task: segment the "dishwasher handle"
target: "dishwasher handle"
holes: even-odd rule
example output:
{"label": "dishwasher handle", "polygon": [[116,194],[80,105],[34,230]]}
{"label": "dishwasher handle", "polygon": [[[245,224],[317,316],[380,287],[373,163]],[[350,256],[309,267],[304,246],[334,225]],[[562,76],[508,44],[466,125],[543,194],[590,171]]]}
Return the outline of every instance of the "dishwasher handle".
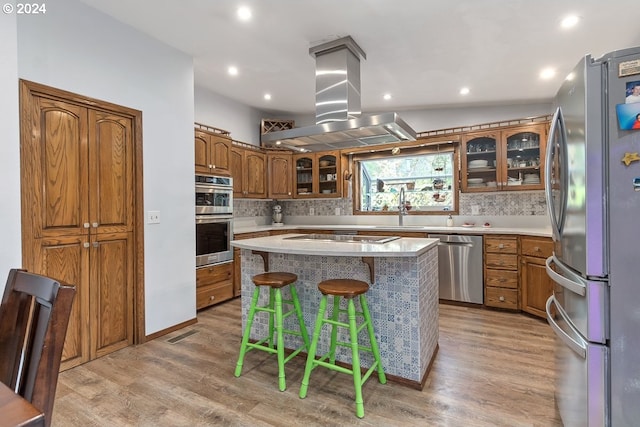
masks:
{"label": "dishwasher handle", "polygon": [[467,242],[450,242],[452,241],[446,242],[441,241],[437,244],[440,246],[448,246],[467,247],[472,247],[474,246],[473,243]]}

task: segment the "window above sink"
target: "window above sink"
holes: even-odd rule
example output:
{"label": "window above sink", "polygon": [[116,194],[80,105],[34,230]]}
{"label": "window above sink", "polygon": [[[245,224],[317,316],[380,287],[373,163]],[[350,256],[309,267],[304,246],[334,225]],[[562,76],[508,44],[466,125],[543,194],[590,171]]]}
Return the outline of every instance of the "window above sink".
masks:
{"label": "window above sink", "polygon": [[452,144],[419,147],[411,150],[390,150],[380,153],[362,153],[353,159],[354,175],[354,214],[398,214],[399,208],[400,192],[404,190],[408,214],[449,214],[458,211],[458,193],[456,152]]}

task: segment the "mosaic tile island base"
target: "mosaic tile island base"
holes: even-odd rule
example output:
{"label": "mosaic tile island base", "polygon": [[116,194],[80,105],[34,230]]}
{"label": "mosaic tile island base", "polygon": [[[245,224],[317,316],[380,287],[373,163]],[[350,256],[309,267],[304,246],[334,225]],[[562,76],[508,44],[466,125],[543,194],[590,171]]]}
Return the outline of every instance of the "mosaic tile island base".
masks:
{"label": "mosaic tile island base", "polygon": [[[385,372],[393,380],[421,389],[426,379],[427,370],[436,352],[438,343],[438,267],[437,246],[432,244],[425,250],[419,253],[387,256],[383,252],[367,255],[361,252],[347,256],[344,251],[336,256],[336,245],[358,245],[353,243],[334,243],[326,253],[313,255],[280,252],[277,248],[253,246],[251,242],[267,239],[278,239],[278,246],[287,246],[279,235],[266,238],[248,239],[234,242],[241,248],[241,274],[242,322],[244,331],[254,286],[251,277],[265,271],[262,257],[253,253],[252,249],[268,252],[269,270],[290,272],[298,275],[298,281],[295,285],[301,304],[307,330],[312,333],[321,297],[316,285],[323,280],[337,278],[350,278],[370,282],[367,298]],[[266,313],[256,315],[251,334],[251,340],[258,340],[267,336],[268,324]],[[324,327],[316,355],[321,355],[328,351],[329,329]],[[351,354],[349,349],[338,347],[337,360],[350,364]],[[369,268],[362,260],[362,256],[374,256],[374,283],[371,283]],[[285,347],[291,349],[301,345],[301,338],[293,336],[285,336]],[[372,363],[371,354],[361,352],[361,366],[367,369]],[[297,329],[295,316],[290,316],[285,321],[285,329]],[[368,339],[364,333],[358,337],[363,346],[369,346]],[[259,304],[267,304],[267,292],[262,292]],[[346,331],[341,331],[340,341],[349,341]],[[283,289],[284,296],[289,297],[288,287]],[[320,368],[311,375],[322,375]],[[434,239],[410,239],[430,242]],[[355,308],[359,309],[358,301]]]}

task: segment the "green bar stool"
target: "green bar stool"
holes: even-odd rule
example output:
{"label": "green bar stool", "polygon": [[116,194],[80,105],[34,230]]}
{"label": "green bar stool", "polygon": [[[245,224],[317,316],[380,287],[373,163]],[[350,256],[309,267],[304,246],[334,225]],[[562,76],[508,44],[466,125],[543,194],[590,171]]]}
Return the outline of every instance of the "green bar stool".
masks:
{"label": "green bar stool", "polygon": [[[382,365],[365,294],[370,287],[366,282],[350,279],[333,279],[320,282],[318,288],[322,294],[314,331],[299,395],[301,399],[306,397],[311,371],[319,365],[335,371],[352,375],[355,389],[356,416],[360,418],[364,417],[364,408],[362,394],[362,386],[373,372],[377,370],[379,382],[385,384],[386,378]],[[325,323],[331,325],[331,337],[329,351],[317,360],[315,355],[322,327]],[[352,349],[352,370],[335,364],[337,346],[348,347]],[[361,375],[359,351],[371,352],[374,357],[374,362],[364,375]],[[366,327],[370,342],[370,347],[365,347],[358,344],[358,334]],[[341,342],[337,340],[338,327],[348,328],[350,336],[350,342]],[[329,296],[333,296],[333,310],[331,318],[325,317]],[[356,311],[353,299],[358,296],[362,312]],[[340,297],[347,299],[347,310],[340,308]],[[348,323],[340,322],[340,313],[346,313],[348,317]],[[357,316],[361,316],[364,320],[359,326],[357,323]]]}
{"label": "green bar stool", "polygon": [[[242,370],[244,357],[247,351],[255,349],[277,355],[279,374],[279,391],[284,391],[286,386],[284,365],[303,350],[309,350],[309,340],[300,305],[295,288],[292,284],[296,282],[298,278],[296,274],[285,272],[268,272],[256,275],[252,279],[256,287],[253,293],[245,331],[243,335],[239,356],[235,371],[235,376],[240,377]],[[267,312],[269,317],[268,336],[257,342],[250,344],[249,340],[254,319],[257,312]],[[303,344],[285,358],[284,353],[284,334],[302,337]],[[285,329],[283,325],[286,318],[294,313],[298,317],[299,331]],[[269,287],[269,300],[266,306],[258,305],[260,290],[264,287]],[[281,289],[289,284],[291,299],[283,299]],[[283,313],[283,303],[294,307],[288,311]]]}

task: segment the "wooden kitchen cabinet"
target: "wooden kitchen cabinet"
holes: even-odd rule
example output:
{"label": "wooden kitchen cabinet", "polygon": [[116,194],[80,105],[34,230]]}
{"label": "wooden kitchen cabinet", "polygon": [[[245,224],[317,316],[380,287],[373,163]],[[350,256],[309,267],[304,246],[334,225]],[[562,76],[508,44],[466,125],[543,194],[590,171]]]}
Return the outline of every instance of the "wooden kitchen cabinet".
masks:
{"label": "wooden kitchen cabinet", "polygon": [[[233,257],[234,262],[233,263],[234,272],[233,279],[233,296],[240,296],[241,292],[241,249],[237,248],[234,248]],[[234,235],[234,240],[246,239],[260,237],[265,237],[270,235],[270,231],[260,232],[240,233]]]}
{"label": "wooden kitchen cabinet", "polygon": [[258,147],[254,148],[247,144],[241,143],[234,141],[231,151],[230,169],[233,180],[234,197],[241,198],[267,198],[266,172],[267,170],[266,156]]}
{"label": "wooden kitchen cabinet", "polygon": [[267,152],[268,168],[268,197],[274,199],[290,199],[293,195],[293,158],[292,153],[282,152]]}
{"label": "wooden kitchen cabinet", "polygon": [[219,129],[198,124],[195,125],[200,126],[195,129],[194,150],[195,148],[195,172],[200,173],[220,175],[226,176],[230,175],[231,159],[231,139],[228,132]]}
{"label": "wooden kitchen cabinet", "polygon": [[341,177],[342,171],[339,151],[330,151],[328,152],[323,152],[293,155],[293,164],[295,165],[294,180],[294,198],[315,198],[324,197],[329,198],[342,197],[342,192]]}
{"label": "wooden kitchen cabinet", "polygon": [[552,255],[553,247],[553,242],[550,238],[521,236],[520,241],[520,272],[521,294],[521,309],[526,312],[546,319],[546,301],[553,293],[553,281],[547,276],[545,262],[548,257]]}
{"label": "wooden kitchen cabinet", "polygon": [[22,177],[22,207],[29,206],[29,211],[23,214],[23,267],[32,272],[48,276],[75,286],[76,290],[62,355],[61,369],[65,370],[133,344],[135,323],[136,258],[135,243],[136,224],[135,113],[119,107],[117,111],[109,111],[85,106],[49,95],[25,94],[25,109],[30,115],[23,117],[23,129],[28,129],[31,136],[21,143]]}
{"label": "wooden kitchen cabinet", "polygon": [[494,235],[496,236],[485,236],[484,241],[484,273],[485,295],[484,302],[485,306],[514,310],[519,310],[518,261],[518,236]]}
{"label": "wooden kitchen cabinet", "polygon": [[196,269],[196,309],[200,309],[228,300],[234,296],[233,277],[233,262],[213,265]]}
{"label": "wooden kitchen cabinet", "polygon": [[503,129],[464,134],[462,138],[461,163],[461,191],[469,192],[540,190],[544,189],[544,162],[547,132],[547,123],[539,123]]}

